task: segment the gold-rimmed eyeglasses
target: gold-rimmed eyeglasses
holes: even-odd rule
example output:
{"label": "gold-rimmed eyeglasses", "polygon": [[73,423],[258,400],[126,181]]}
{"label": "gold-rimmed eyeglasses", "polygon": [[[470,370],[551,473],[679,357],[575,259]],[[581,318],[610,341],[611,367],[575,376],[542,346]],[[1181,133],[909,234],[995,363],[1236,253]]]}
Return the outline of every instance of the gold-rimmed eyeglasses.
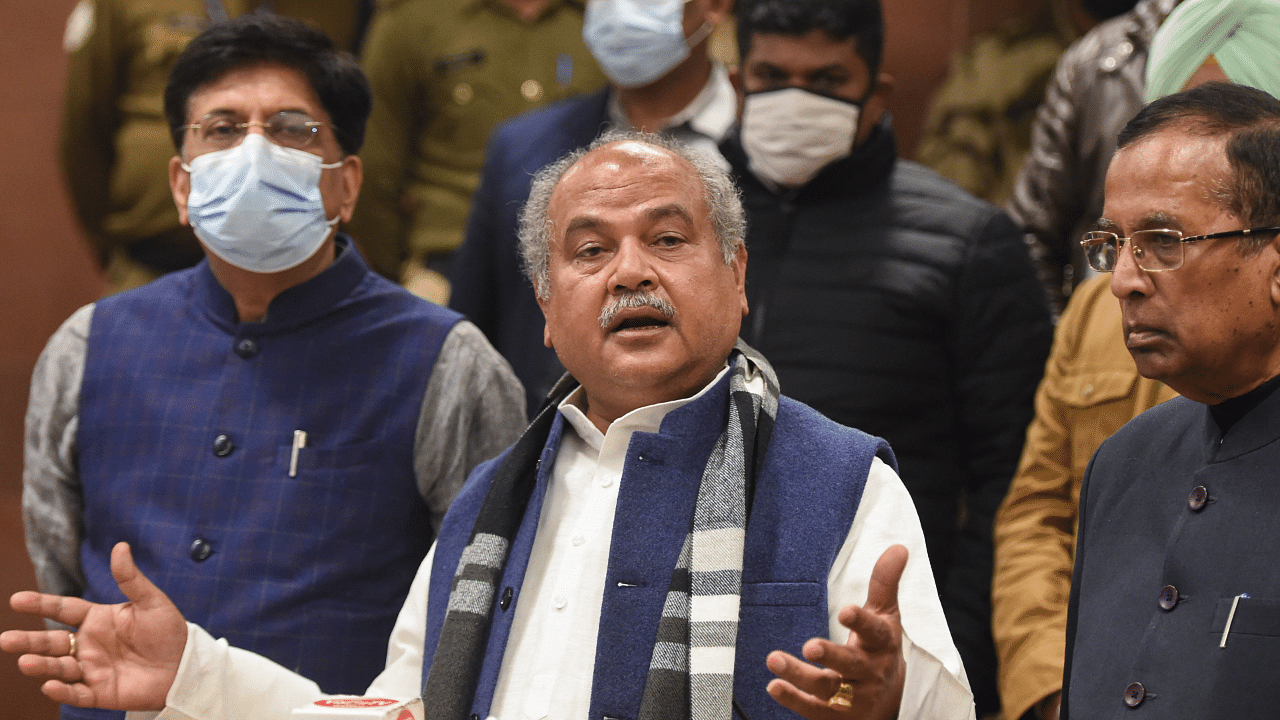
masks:
{"label": "gold-rimmed eyeglasses", "polygon": [[1114,271],[1119,259],[1119,255],[1126,241],[1131,247],[1131,251],[1138,267],[1146,272],[1158,272],[1178,269],[1183,265],[1185,254],[1185,244],[1197,241],[1246,236],[1257,233],[1269,233],[1280,232],[1280,227],[1259,227],[1185,237],[1181,231],[1169,229],[1150,229],[1133,231],[1129,237],[1120,237],[1116,233],[1105,231],[1087,232],[1081,242],[1089,266],[1099,272],[1109,273]]}
{"label": "gold-rimmed eyeglasses", "polygon": [[263,122],[239,120],[236,116],[225,113],[212,113],[202,118],[200,122],[182,126],[194,132],[198,152],[210,152],[234,147],[242,141],[250,127],[261,127],[267,138],[272,142],[283,147],[303,149],[309,146],[318,134],[321,126],[333,124],[314,120],[305,113],[298,111],[280,111]]}

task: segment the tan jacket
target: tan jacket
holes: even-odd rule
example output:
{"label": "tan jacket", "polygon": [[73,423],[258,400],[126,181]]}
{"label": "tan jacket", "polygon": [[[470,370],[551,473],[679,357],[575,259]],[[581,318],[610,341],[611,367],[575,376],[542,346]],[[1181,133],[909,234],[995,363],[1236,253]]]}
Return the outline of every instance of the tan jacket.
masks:
{"label": "tan jacket", "polygon": [[1017,719],[1043,699],[1061,689],[1068,599],[1073,567],[1078,502],[1083,475],[1096,448],[1131,418],[1177,394],[1162,383],[1141,377],[1123,343],[1118,301],[1110,294],[1108,275],[1083,282],[1072,296],[1056,332],[1053,348],[1035,399],[1036,414],[1029,428],[1019,467],[995,521],[995,567],[993,577],[993,632],[999,660],[999,687],[1006,719]]}

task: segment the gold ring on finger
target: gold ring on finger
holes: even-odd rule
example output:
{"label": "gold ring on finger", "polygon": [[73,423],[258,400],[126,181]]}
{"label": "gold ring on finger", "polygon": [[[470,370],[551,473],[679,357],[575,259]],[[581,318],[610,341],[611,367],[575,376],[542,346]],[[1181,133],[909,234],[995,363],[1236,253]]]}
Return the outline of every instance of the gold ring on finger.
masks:
{"label": "gold ring on finger", "polygon": [[76,657],[78,648],[77,643],[77,638],[75,632],[69,632],[69,649],[67,655],[72,657]]}
{"label": "gold ring on finger", "polygon": [[854,689],[852,684],[848,682],[841,682],[837,690],[829,699],[827,704],[831,707],[851,708]]}

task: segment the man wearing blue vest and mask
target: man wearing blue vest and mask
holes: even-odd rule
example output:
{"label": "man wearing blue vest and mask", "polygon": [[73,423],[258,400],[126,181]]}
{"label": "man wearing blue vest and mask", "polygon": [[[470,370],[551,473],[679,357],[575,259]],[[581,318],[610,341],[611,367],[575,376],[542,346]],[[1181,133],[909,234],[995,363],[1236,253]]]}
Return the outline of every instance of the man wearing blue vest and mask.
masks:
{"label": "man wearing blue vest and mask", "polygon": [[660,132],[713,156],[736,119],[736,98],[726,69],[708,56],[708,36],[730,11],[733,0],[587,0],[584,16],[583,39],[612,85],[599,91],[571,98],[509,120],[495,130],[488,145],[479,187],[474,195],[466,235],[452,266],[450,306],[474,321],[509,362],[526,389],[530,416],[563,371],[554,354],[542,344],[543,319],[530,286],[522,274],[517,246],[518,210],[528,195],[530,178],[541,168],[570,151],[587,145],[608,128]]}
{"label": "man wearing blue vest and mask", "polygon": [[[190,618],[235,642],[309,675],[329,692],[359,692],[380,672],[394,618],[451,502],[471,468],[509,446],[524,425],[523,394],[509,368],[475,328],[455,313],[426,303],[370,272],[351,242],[332,227],[351,213],[362,181],[358,150],[369,106],[368,87],[353,58],[301,21],[252,13],[215,26],[195,38],[174,66],[166,92],[166,113],[178,152],[168,169],[180,218],[192,225],[208,256],[201,264],[79,310],[52,337],[34,372],[27,419],[24,503],[29,547],[41,589],[103,603],[122,599],[108,569],[112,545],[129,541],[142,567]],[[93,711],[69,709],[65,716],[98,717]]]}
{"label": "man wearing blue vest and mask", "polygon": [[993,518],[1016,468],[1052,333],[1048,307],[1017,226],[1003,213],[918,164],[898,159],[893,125],[884,108],[893,80],[879,70],[884,31],[880,0],[743,0],[737,7],[743,113],[740,128],[721,147],[743,192],[752,262],[746,280],[751,312],[742,337],[769,357],[788,393],[838,422],[884,437],[894,447],[902,478],[918,509],[947,619],[971,681],[980,716],[998,711],[990,604]]}
{"label": "man wearing blue vest and mask", "polygon": [[[782,395],[769,362],[737,338],[746,306],[742,208],[729,175],[704,155],[650,134],[613,133],[547,167],[535,178],[521,221],[521,253],[546,321],[545,340],[570,370],[514,448],[476,470],[451,508],[392,633],[386,670],[367,691],[375,697],[421,697],[431,720],[554,718],[781,720],[799,715],[817,720],[975,717],[970,693],[937,598],[919,522],[884,441],[835,423]],[[57,699],[162,711],[157,720],[251,720],[277,718],[320,697],[316,684],[214,638],[184,618],[132,565],[128,548],[120,544],[112,565],[131,603],[108,606],[26,592],[12,597],[13,607],[59,619],[79,631],[4,632],[0,647],[20,654],[24,673],[52,678],[43,689]]]}

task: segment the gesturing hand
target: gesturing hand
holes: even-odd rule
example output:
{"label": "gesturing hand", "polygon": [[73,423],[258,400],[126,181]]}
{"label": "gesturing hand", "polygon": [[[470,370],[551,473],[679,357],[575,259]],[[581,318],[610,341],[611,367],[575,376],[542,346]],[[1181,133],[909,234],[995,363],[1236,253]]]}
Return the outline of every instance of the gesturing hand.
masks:
{"label": "gesturing hand", "polygon": [[[838,620],[852,631],[844,645],[819,638],[810,639],[802,648],[805,659],[826,667],[812,665],[781,651],[771,652],[766,661],[768,668],[780,677],[768,684],[768,693],[785,707],[811,720],[846,720],[853,718],[888,720],[895,716],[901,702],[906,664],[902,652],[902,629],[897,597],[898,587],[909,553],[903,545],[892,545],[881,555],[872,572],[867,601],[864,606],[848,605],[841,610]],[[843,687],[849,702],[847,706],[828,703]]]}
{"label": "gesturing hand", "polygon": [[114,605],[99,605],[77,598],[22,592],[12,595],[10,605],[17,611],[41,616],[78,628],[73,649],[71,634],[64,630],[40,631],[6,631],[0,635],[0,650],[23,654],[17,659],[20,670],[28,676],[49,678],[42,686],[43,693],[59,703],[116,710],[162,710],[184,650],[187,634],[184,618],[168,597],[136,568],[127,543],[119,543],[112,549],[111,573],[130,602]]}

